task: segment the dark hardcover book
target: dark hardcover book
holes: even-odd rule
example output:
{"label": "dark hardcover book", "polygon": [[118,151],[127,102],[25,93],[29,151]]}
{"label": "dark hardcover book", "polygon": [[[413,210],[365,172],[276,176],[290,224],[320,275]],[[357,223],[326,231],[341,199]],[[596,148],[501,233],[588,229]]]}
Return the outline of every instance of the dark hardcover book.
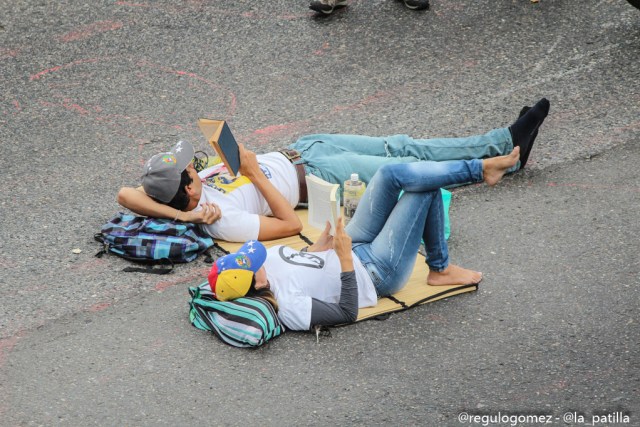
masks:
{"label": "dark hardcover book", "polygon": [[239,148],[237,143],[226,121],[202,118],[198,120],[198,126],[211,146],[220,157],[230,174],[236,176],[239,170],[240,165]]}

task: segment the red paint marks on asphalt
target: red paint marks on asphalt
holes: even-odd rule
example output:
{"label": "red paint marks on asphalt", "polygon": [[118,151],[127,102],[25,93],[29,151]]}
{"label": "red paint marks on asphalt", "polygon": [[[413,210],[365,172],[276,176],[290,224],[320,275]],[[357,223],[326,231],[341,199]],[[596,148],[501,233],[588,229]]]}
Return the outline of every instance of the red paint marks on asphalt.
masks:
{"label": "red paint marks on asphalt", "polygon": [[154,289],[158,292],[162,292],[167,289],[173,286],[184,283],[193,281],[197,279],[204,279],[209,272],[209,268],[202,268],[195,273],[189,276],[168,281],[161,281],[156,284]]}
{"label": "red paint marks on asphalt", "polygon": [[[52,106],[61,107],[65,109],[79,114],[83,116],[89,116],[98,121],[114,124],[116,120],[130,121],[144,124],[159,125],[168,127],[180,131],[184,129],[183,125],[160,123],[162,122],[148,120],[141,118],[115,114],[109,115],[102,115],[103,109],[100,105],[86,106],[74,102],[67,98],[61,102],[41,101],[42,105],[51,107]],[[237,103],[235,95],[227,89],[223,88],[208,80],[201,77],[194,73],[180,70],[175,70],[148,62],[140,62],[136,65],[150,67],[165,72],[187,77],[204,83],[212,87],[229,92],[230,100],[230,104],[227,113],[227,117],[233,116]],[[56,72],[84,64],[95,64],[112,60],[114,57],[102,57],[98,58],[93,58],[77,60],[63,65],[54,66],[34,74],[30,76],[30,81],[40,80]],[[93,112],[100,113],[99,117],[91,112]]]}
{"label": "red paint marks on asphalt", "polygon": [[324,42],[321,48],[315,51],[314,52],[315,55],[322,55],[328,50],[330,45],[329,42]]}
{"label": "red paint marks on asphalt", "polygon": [[[532,394],[538,396],[543,395],[548,396],[559,391],[561,392],[575,384],[570,381],[565,379],[561,379],[527,393],[511,395],[510,400],[518,402],[530,400]],[[620,376],[620,368],[602,368],[597,371],[584,373],[579,380],[582,381],[590,381],[596,379],[603,379],[607,377],[616,376]]]}
{"label": "red paint marks on asphalt", "polygon": [[11,337],[3,339],[0,339],[0,369],[6,362],[7,358],[10,351],[12,351],[21,335],[18,334]]}
{"label": "red paint marks on asphalt", "polygon": [[366,97],[359,101],[355,103],[346,105],[338,105],[333,108],[333,112],[338,112],[347,110],[351,110],[360,109],[369,105],[377,103],[381,103],[397,95],[400,92],[397,90],[392,90],[388,91],[380,91],[370,96]]}
{"label": "red paint marks on asphalt", "polygon": [[108,302],[100,302],[102,303],[98,303],[94,304],[87,309],[87,311],[92,312],[99,312],[104,310],[112,305],[112,303]]}
{"label": "red paint marks on asphalt", "polygon": [[431,321],[436,322],[447,323],[447,319],[444,317],[440,315],[430,314],[431,315],[427,315],[427,319]]}
{"label": "red paint marks on asphalt", "polygon": [[107,264],[106,260],[102,258],[97,258],[92,256],[89,260],[82,262],[74,263],[73,265],[69,266],[69,270],[74,271],[83,271],[94,270]]}
{"label": "red paint marks on asphalt", "polygon": [[40,105],[47,107],[61,107],[69,111],[77,113],[81,115],[88,115],[91,113],[86,109],[78,104],[71,101],[70,99],[66,98],[60,103],[56,103],[45,101],[40,101]]}
{"label": "red paint marks on asphalt", "polygon": [[613,129],[614,132],[625,132],[629,130],[631,130],[640,129],[640,120],[637,121],[633,122],[632,122],[624,126],[618,127]]}
{"label": "red paint marks on asphalt", "polygon": [[0,59],[13,58],[17,56],[20,52],[20,49],[12,49],[0,48]]}
{"label": "red paint marks on asphalt", "polygon": [[13,100],[13,104],[16,110],[18,111],[22,111],[20,103],[17,100]]}
{"label": "red paint marks on asphalt", "polygon": [[270,136],[276,134],[280,134],[284,132],[289,132],[293,128],[297,127],[297,124],[292,122],[292,123],[273,125],[262,128],[254,131],[253,134],[259,136]]}
{"label": "red paint marks on asphalt", "polygon": [[62,83],[48,83],[47,86],[51,89],[62,89],[75,88],[83,86],[84,82],[66,82]]}
{"label": "red paint marks on asphalt", "polygon": [[15,261],[8,258],[0,258],[0,269],[9,269],[14,268],[18,265],[17,264]]}
{"label": "red paint marks on asphalt", "polygon": [[313,120],[303,120],[301,121],[293,122],[268,126],[254,131],[247,137],[253,144],[264,145],[276,139],[284,139],[282,138],[290,139],[291,135],[295,133],[298,133],[308,128],[312,121]]}
{"label": "red paint marks on asphalt", "polygon": [[86,39],[98,34],[119,29],[124,26],[121,22],[105,20],[106,21],[99,21],[82,27],[77,30],[68,33],[58,37],[57,40],[66,43]]}
{"label": "red paint marks on asphalt", "polygon": [[32,285],[27,288],[23,288],[16,290],[16,295],[33,295],[31,294],[36,293],[40,292],[43,293],[49,289],[49,285],[46,283],[42,283],[44,284],[36,284]]}
{"label": "red paint marks on asphalt", "polygon": [[408,87],[403,87],[385,91],[379,91],[352,104],[344,105],[336,105],[328,113],[316,116],[312,119],[303,120],[282,124],[271,125],[254,131],[247,137],[253,143],[259,145],[264,145],[278,139],[286,138],[288,141],[294,133],[304,132],[308,130],[312,123],[316,124],[321,120],[333,117],[336,113],[351,110],[356,110],[366,108],[376,104],[384,105],[390,98],[395,97],[403,91],[414,90],[414,87]]}
{"label": "red paint marks on asphalt", "polygon": [[165,343],[162,339],[158,338],[157,338],[149,346],[151,350],[157,350],[161,348],[165,345]]}
{"label": "red paint marks on asphalt", "polygon": [[164,72],[181,76],[185,76],[202,82],[214,88],[226,91],[230,99],[230,103],[225,117],[230,118],[235,114],[237,103],[236,95],[232,91],[217,84],[194,73],[181,70],[177,70],[146,61],[140,61],[137,65],[143,66],[147,66]]}
{"label": "red paint marks on asphalt", "polygon": [[[321,119],[330,118],[337,112],[367,108],[377,104],[382,105],[392,98],[404,92],[416,90],[412,85],[405,85],[386,91],[380,91],[355,103],[346,105],[338,105],[325,114],[310,119],[294,122],[269,126],[254,131],[249,137],[252,143],[263,145],[272,141],[277,138],[290,138],[292,133],[307,131],[312,122],[316,123]],[[96,120],[117,125],[116,120],[134,121],[139,123],[171,126],[178,131],[184,128],[179,125],[171,125],[143,119],[121,115],[96,115],[93,111],[102,113],[102,108],[98,106],[86,106],[66,99],[61,103],[55,103],[47,101],[42,101],[43,105],[50,106],[59,106],[84,116],[89,116]],[[187,77],[194,81],[198,81],[218,90],[227,91],[229,99],[229,103],[225,117],[230,118],[234,116],[237,105],[237,97],[232,91],[194,73],[183,70],[178,70],[143,60],[136,63],[141,67],[146,67],[183,77]],[[112,60],[112,57],[102,57],[77,60],[69,63],[52,67],[29,76],[31,81],[38,80],[58,71],[84,64],[97,63]]]}
{"label": "red paint marks on asphalt", "polygon": [[142,156],[143,150],[144,152],[144,147],[147,143],[149,141],[142,139],[136,139],[136,143],[138,144],[138,154],[140,155],[139,160],[139,162],[140,166],[144,166],[144,165],[146,161]]}
{"label": "red paint marks on asphalt", "polygon": [[50,68],[46,70],[44,70],[39,73],[30,76],[30,81],[33,81],[38,79],[45,75],[59,70],[63,68],[63,66],[56,66]]}
{"label": "red paint marks on asphalt", "polygon": [[[184,128],[180,125],[175,125],[169,124],[155,120],[150,120],[142,118],[116,114],[111,114],[109,115],[103,115],[99,117],[95,117],[94,116],[95,120],[107,123],[111,123],[117,120],[122,120],[136,123],[146,125],[162,126],[166,127],[180,131]],[[99,107],[100,111],[103,110]]]}
{"label": "red paint marks on asphalt", "polygon": [[62,106],[72,111],[76,111],[78,114],[83,115],[88,115],[89,113],[90,112],[79,105],[68,100],[65,100]]}
{"label": "red paint marks on asphalt", "polygon": [[155,290],[160,293],[173,286],[179,283],[181,281],[161,281],[163,282],[158,282],[155,287]]}
{"label": "red paint marks on asphalt", "polygon": [[73,61],[69,63],[62,65],[52,67],[39,72],[30,76],[29,79],[31,81],[38,80],[50,74],[65,68],[70,68],[80,64],[95,63],[106,60],[112,58],[90,58],[88,59],[84,59]]}

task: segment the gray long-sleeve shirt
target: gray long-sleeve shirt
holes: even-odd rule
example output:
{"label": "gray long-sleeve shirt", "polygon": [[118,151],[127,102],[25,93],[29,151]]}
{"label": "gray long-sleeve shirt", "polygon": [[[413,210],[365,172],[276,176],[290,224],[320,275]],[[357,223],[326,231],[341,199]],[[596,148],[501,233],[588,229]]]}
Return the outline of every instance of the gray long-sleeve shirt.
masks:
{"label": "gray long-sleeve shirt", "polygon": [[321,301],[316,299],[312,299],[311,316],[311,320],[310,325],[312,329],[315,326],[328,326],[355,322],[358,315],[358,289],[355,271],[348,272],[342,272],[340,276],[342,285],[340,299],[338,303],[330,303]]}

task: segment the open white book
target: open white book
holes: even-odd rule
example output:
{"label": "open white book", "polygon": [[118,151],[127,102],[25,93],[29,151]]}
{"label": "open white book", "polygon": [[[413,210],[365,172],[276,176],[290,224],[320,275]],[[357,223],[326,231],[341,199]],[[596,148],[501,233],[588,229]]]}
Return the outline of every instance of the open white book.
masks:
{"label": "open white book", "polygon": [[331,225],[330,235],[335,235],[335,228],[340,212],[340,200],[339,185],[330,183],[321,179],[314,175],[310,174],[305,177],[307,186],[308,200],[308,224],[323,231],[328,220]]}

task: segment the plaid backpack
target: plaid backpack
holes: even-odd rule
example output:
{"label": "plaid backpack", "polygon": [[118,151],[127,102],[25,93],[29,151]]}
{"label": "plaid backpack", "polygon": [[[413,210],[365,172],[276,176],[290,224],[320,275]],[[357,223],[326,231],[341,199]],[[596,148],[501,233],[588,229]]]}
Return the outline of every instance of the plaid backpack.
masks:
{"label": "plaid backpack", "polygon": [[[200,254],[208,250],[214,243],[212,238],[205,234],[197,225],[189,223],[179,223],[171,220],[142,217],[119,212],[101,228],[100,233],[95,234],[94,238],[103,244],[103,249],[95,257],[100,257],[105,253],[110,252],[129,260],[149,264],[169,264],[171,268],[161,268],[159,269],[126,267],[124,271],[148,272],[158,274],[165,274],[171,271],[174,263],[184,263],[192,261]],[[210,257],[204,261],[212,262]]]}
{"label": "plaid backpack", "polygon": [[209,283],[205,282],[198,287],[190,287],[189,292],[191,296],[190,309],[190,321],[196,328],[214,333],[223,342],[234,347],[258,347],[285,332],[284,326],[280,321],[274,309],[266,300],[256,297],[245,297],[230,301],[219,301],[214,298],[212,293],[207,288]]}

